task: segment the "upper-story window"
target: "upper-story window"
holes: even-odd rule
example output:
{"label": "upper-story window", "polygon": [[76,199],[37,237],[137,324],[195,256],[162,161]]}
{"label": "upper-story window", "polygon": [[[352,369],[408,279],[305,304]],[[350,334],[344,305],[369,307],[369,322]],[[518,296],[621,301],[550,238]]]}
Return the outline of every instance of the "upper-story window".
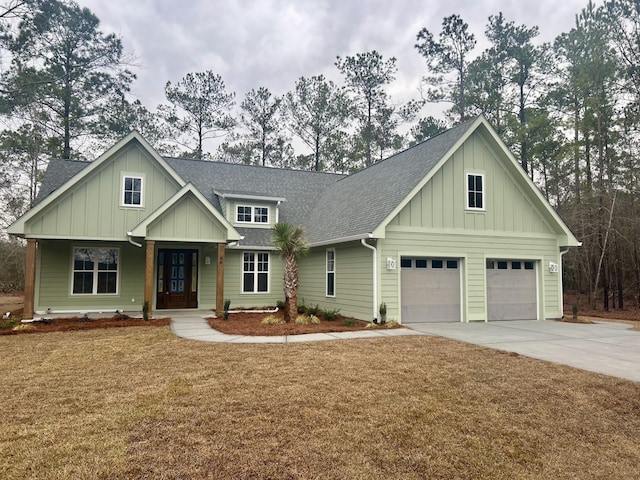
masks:
{"label": "upper-story window", "polygon": [[264,224],[269,223],[269,208],[267,207],[238,205],[236,211],[236,221],[243,223],[257,223]]}
{"label": "upper-story window", "polygon": [[467,209],[473,209],[484,210],[485,206],[484,197],[484,175],[472,173],[467,174]]}
{"label": "upper-story window", "polygon": [[138,207],[143,206],[143,177],[137,176],[124,175],[123,178],[122,201],[122,206],[133,206]]}

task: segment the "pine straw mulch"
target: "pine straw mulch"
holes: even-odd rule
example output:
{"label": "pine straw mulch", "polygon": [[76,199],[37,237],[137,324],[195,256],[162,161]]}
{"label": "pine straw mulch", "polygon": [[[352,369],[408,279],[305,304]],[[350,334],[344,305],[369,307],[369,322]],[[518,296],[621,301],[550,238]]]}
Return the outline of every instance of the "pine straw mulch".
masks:
{"label": "pine straw mulch", "polygon": [[284,312],[280,310],[274,314],[247,312],[230,313],[228,321],[221,318],[207,318],[208,324],[214,329],[223,333],[233,335],[268,336],[276,336],[295,335],[313,333],[324,333],[354,331],[393,328],[397,328],[397,325],[375,325],[368,322],[345,317],[339,315],[332,321],[325,320],[322,316],[317,315],[321,323],[302,325],[293,322],[270,325],[261,323],[266,317],[272,315],[284,322]]}
{"label": "pine straw mulch", "polygon": [[42,321],[27,323],[22,323],[18,320],[14,320],[15,325],[20,327],[16,330],[8,324],[3,328],[0,328],[0,335],[11,335],[31,333],[43,333],[98,329],[141,326],[155,327],[168,326],[170,323],[170,318],[155,318],[147,320],[117,314],[111,317],[95,318],[86,319],[78,317],[53,318]]}

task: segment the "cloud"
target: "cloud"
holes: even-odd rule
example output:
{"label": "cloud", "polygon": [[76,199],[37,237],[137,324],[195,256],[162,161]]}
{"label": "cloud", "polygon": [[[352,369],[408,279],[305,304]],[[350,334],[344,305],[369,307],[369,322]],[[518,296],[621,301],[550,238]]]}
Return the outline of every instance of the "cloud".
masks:
{"label": "cloud", "polygon": [[417,86],[426,66],[414,47],[416,34],[424,26],[437,35],[444,17],[458,12],[467,23],[479,42],[478,53],[485,46],[484,31],[489,16],[502,11],[507,19],[530,26],[540,26],[540,41],[552,41],[558,34],[571,28],[576,14],[586,5],[586,0],[540,0],[534,3],[497,0],[474,2],[467,0],[435,1],[397,0],[393,3],[381,0],[228,0],[223,1],[193,0],[78,0],[81,5],[89,8],[101,19],[103,31],[120,34],[126,48],[137,56],[140,67],[136,69],[138,77],[132,91],[149,109],[164,101],[164,86],[167,81],[177,82],[188,72],[211,70],[222,75],[229,91],[235,91],[240,101],[249,89],[265,86],[276,94],[283,94],[292,89],[298,77],[323,74],[339,83],[340,78],[334,64],[337,55],[344,56],[377,49],[385,58],[396,57],[399,70],[396,81],[389,90],[393,97],[403,101],[418,97]]}

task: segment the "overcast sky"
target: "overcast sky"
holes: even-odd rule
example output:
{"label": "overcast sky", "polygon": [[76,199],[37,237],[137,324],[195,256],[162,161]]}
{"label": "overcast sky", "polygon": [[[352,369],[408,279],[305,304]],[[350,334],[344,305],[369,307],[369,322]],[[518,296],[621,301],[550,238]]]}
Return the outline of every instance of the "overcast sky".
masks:
{"label": "overcast sky", "polygon": [[418,97],[419,78],[425,73],[425,62],[414,47],[418,31],[425,26],[437,37],[444,16],[460,14],[478,41],[478,54],[486,45],[484,32],[488,17],[502,11],[507,20],[540,28],[539,41],[552,41],[559,34],[572,28],[577,13],[586,6],[587,0],[266,0],[79,0],[80,6],[86,6],[98,16],[105,34],[113,32],[121,36],[126,50],[137,58],[137,77],[132,93],[150,110],[165,101],[164,88],[167,81],[177,82],[188,72],[212,70],[222,76],[229,91],[236,92],[238,104],[249,89],[264,86],[279,96],[291,90],[299,77],[322,74],[338,82],[342,81],[334,65],[336,57],[376,50],[385,58],[396,57],[399,71],[396,80],[388,91],[396,102]]}

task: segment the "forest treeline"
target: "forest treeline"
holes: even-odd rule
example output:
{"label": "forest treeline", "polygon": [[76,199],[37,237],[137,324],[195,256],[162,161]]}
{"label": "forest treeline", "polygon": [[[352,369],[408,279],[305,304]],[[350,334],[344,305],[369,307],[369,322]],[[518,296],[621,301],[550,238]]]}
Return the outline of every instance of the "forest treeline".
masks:
{"label": "forest treeline", "polygon": [[[444,18],[437,32],[424,28],[415,33],[415,44],[406,46],[406,55],[420,55],[424,60],[424,75],[415,99],[401,104],[387,93],[398,71],[397,59],[372,50],[336,57],[334,66],[342,81],[338,84],[313,72],[294,81],[289,92],[273,92],[259,84],[239,99],[216,71],[186,72],[178,82],[165,82],[165,103],[148,107],[130,93],[136,79],[135,59],[124,50],[121,37],[102,31],[96,14],[70,0],[11,0],[0,5],[0,44],[2,63],[0,82],[0,112],[3,127],[0,137],[0,193],[3,206],[2,226],[9,224],[32,204],[49,157],[92,159],[132,129],[139,131],[161,154],[287,168],[342,172],[356,171],[475,115],[484,114],[513,152],[524,169],[584,245],[565,255],[564,285],[580,291],[594,307],[621,308],[629,301],[640,306],[640,269],[638,201],[640,101],[640,2],[636,0],[610,0],[598,6],[590,2],[576,15],[574,26],[550,43],[540,42],[538,25],[518,25],[498,12],[488,18],[484,32],[471,32],[462,12]],[[432,102],[446,103],[447,109],[442,118],[420,116]],[[488,47],[480,52],[476,42],[484,34]],[[206,150],[211,138],[218,138],[215,151]]]}

